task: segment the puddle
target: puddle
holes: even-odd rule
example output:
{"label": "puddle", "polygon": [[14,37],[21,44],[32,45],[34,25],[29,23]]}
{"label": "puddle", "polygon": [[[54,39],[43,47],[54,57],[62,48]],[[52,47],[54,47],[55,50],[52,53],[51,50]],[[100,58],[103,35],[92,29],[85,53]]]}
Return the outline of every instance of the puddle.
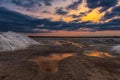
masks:
{"label": "puddle", "polygon": [[40,66],[40,70],[42,70],[44,72],[50,73],[54,73],[58,71],[58,62],[62,60],[63,59],[74,56],[76,55],[73,53],[63,53],[65,54],[61,53],[63,54],[54,53],[49,56],[44,57],[42,56],[36,57],[28,60],[36,63]]}
{"label": "puddle", "polygon": [[93,51],[86,51],[83,53],[87,56],[96,57],[104,58],[107,57],[112,58],[115,57],[110,54],[106,52]]}

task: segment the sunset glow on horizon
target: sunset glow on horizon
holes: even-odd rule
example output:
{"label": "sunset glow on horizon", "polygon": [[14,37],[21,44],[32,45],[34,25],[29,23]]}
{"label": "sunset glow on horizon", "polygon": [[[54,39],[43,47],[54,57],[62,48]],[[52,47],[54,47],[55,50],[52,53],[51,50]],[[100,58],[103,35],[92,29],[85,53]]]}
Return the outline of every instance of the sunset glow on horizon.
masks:
{"label": "sunset glow on horizon", "polygon": [[[83,31],[78,32],[80,31],[54,31],[46,33],[29,33],[26,35],[31,36],[60,36],[65,37],[63,36],[74,37],[72,36],[80,37],[84,37],[84,36],[88,37],[91,36],[89,37],[94,36],[92,37],[96,36],[94,37],[99,36],[120,36],[120,32],[119,34],[120,30],[118,31],[97,31],[95,32]],[[112,34],[111,35],[111,33],[112,33]]]}

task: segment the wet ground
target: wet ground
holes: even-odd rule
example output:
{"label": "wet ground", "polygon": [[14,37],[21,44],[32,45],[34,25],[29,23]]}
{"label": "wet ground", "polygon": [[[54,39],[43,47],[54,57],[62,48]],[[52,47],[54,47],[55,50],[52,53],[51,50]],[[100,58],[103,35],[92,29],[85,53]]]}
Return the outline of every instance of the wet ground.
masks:
{"label": "wet ground", "polygon": [[32,46],[27,49],[23,50],[16,51],[12,52],[4,52],[0,53],[0,80],[120,80],[120,56],[119,54],[112,51],[112,46],[120,44],[120,39],[118,38],[33,38],[37,41],[41,43],[41,45],[36,46]]}

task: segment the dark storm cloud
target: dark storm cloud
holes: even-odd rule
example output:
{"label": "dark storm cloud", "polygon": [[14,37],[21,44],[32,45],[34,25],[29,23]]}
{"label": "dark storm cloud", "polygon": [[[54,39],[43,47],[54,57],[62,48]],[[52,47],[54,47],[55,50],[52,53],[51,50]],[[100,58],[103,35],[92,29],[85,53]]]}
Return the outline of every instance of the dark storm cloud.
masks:
{"label": "dark storm cloud", "polygon": [[82,16],[80,15],[73,15],[75,14],[71,15],[73,19],[74,18],[78,18]]}
{"label": "dark storm cloud", "polygon": [[51,4],[52,0],[42,0],[45,5],[47,6],[51,6]]}
{"label": "dark storm cloud", "polygon": [[0,3],[4,2],[5,3],[12,3],[18,6],[30,8],[36,6],[42,6],[42,4],[46,5],[47,6],[51,6],[51,4],[53,0],[7,0],[9,1],[5,0],[0,0]]}
{"label": "dark storm cloud", "polygon": [[72,14],[72,16],[71,14],[72,18],[80,18],[81,16],[85,16],[87,14],[83,12],[79,12],[81,13],[78,15]]}
{"label": "dark storm cloud", "polygon": [[56,22],[51,21],[48,19],[42,19],[40,20],[39,21],[39,25],[44,25],[44,27],[35,27],[37,28],[44,29],[52,31],[53,30],[61,30],[74,31],[79,30],[81,28],[89,28],[91,32],[92,31],[97,31],[112,30],[120,30],[120,19],[111,20],[111,21],[107,23],[103,23],[99,24],[93,23],[89,21],[85,22],[79,22],[79,23],[77,22],[81,20],[77,20],[77,19],[69,23],[68,23],[61,21],[54,21]]}
{"label": "dark storm cloud", "polygon": [[114,19],[110,21],[111,22],[109,23],[120,24],[120,18],[116,18],[118,19]]}
{"label": "dark storm cloud", "polygon": [[108,12],[104,15],[103,20],[109,19],[115,17],[116,16],[120,16],[120,6],[116,6],[118,7],[114,7],[111,12]]}
{"label": "dark storm cloud", "polygon": [[115,24],[117,23],[115,22],[109,21],[111,22],[100,24],[89,24],[85,27],[89,28],[92,27],[91,29],[95,31],[99,31],[110,30],[120,30],[120,24],[119,23]]}
{"label": "dark storm cloud", "polygon": [[87,6],[92,9],[94,8],[101,7],[102,7],[101,11],[104,11],[111,7],[115,6],[117,4],[118,0],[87,0]]}
{"label": "dark storm cloud", "polygon": [[35,19],[30,17],[26,15],[21,14],[13,11],[11,11],[2,7],[0,7],[0,31],[10,31],[8,30],[19,32],[29,32],[35,27],[32,27],[36,25],[34,22]]}
{"label": "dark storm cloud", "polygon": [[41,12],[44,13],[52,13],[50,12],[46,10],[45,10]]}
{"label": "dark storm cloud", "polygon": [[68,9],[77,9],[77,8],[80,4],[82,1],[83,0],[80,0],[76,1],[71,4],[66,8]]}
{"label": "dark storm cloud", "polygon": [[[55,30],[63,30],[72,31],[79,30],[81,28],[87,28],[92,29],[89,31],[96,31],[111,30],[120,30],[120,19],[115,19],[110,21],[110,22],[99,24],[93,23],[89,21],[85,22],[77,22],[81,20],[77,19],[69,23],[68,23],[61,21],[52,21],[48,19],[37,19],[30,17],[26,15],[21,14],[13,11],[8,10],[4,8],[0,7],[0,31],[8,31],[23,32],[44,32],[41,30],[46,30],[50,31]],[[118,11],[118,8],[117,10],[115,9],[112,11]],[[37,29],[38,29],[38,31],[34,30]]]}
{"label": "dark storm cloud", "polygon": [[[51,21],[48,19],[36,19],[26,15],[21,14],[17,12],[12,11],[2,7],[0,7],[0,31],[8,31],[23,32],[34,32],[33,30],[37,28],[41,29],[56,30],[61,30],[67,28],[69,26],[71,25],[66,23],[65,22],[59,21],[54,21],[56,22]],[[42,27],[38,26],[40,25],[44,25]]]}
{"label": "dark storm cloud", "polygon": [[90,22],[90,21],[78,23],[70,23],[73,25],[71,26],[66,30],[71,31],[79,30],[81,28],[89,28],[91,32],[92,31],[99,31],[112,30],[120,30],[120,19],[116,19],[118,20],[113,20],[107,23],[98,24]]}
{"label": "dark storm cloud", "polygon": [[67,11],[63,10],[63,8],[57,8],[56,11],[57,14],[62,15],[68,14],[67,13]]}

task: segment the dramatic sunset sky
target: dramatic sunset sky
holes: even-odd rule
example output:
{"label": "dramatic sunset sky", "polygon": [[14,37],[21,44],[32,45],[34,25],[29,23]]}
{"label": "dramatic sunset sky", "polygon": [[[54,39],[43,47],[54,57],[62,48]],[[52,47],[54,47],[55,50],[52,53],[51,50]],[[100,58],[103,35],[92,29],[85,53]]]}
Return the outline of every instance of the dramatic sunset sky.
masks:
{"label": "dramatic sunset sky", "polygon": [[120,0],[0,0],[0,32],[10,31],[21,32],[30,33],[34,35],[47,36],[120,36]]}

